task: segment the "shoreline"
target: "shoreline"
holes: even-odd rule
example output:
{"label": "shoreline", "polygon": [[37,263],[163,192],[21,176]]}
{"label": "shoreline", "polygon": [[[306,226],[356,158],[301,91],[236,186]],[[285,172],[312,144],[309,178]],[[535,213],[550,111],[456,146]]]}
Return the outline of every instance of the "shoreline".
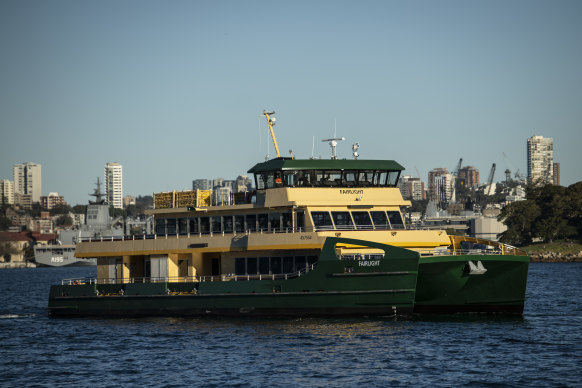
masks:
{"label": "shoreline", "polygon": [[582,252],[574,253],[563,254],[554,252],[545,252],[543,253],[530,253],[530,261],[533,262],[556,263],[573,263],[582,262]]}

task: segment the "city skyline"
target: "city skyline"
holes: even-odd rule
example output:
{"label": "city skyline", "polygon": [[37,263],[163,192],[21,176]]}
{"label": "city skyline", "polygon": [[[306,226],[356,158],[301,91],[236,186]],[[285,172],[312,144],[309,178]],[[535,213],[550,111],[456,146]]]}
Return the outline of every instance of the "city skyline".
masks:
{"label": "city skyline", "polygon": [[[582,3],[574,1],[551,2],[533,1],[508,2],[365,2],[223,3],[176,2],[169,5],[148,1],[138,3],[90,2],[1,2],[0,7],[0,33],[4,59],[0,65],[0,131],[0,179],[11,179],[12,165],[30,160],[43,166],[43,195],[58,191],[69,204],[86,204],[105,162],[115,160],[124,166],[124,194],[141,195],[189,188],[196,177],[239,176],[274,151],[262,110],[276,110],[276,137],[284,156],[291,148],[297,158],[331,157],[330,146],[323,139],[336,135],[348,139],[338,144],[338,158],[351,158],[351,145],[358,142],[361,159],[394,159],[405,167],[405,174],[426,180],[428,171],[439,166],[453,172],[459,159],[481,171],[482,180],[496,162],[496,182],[504,180],[504,169],[527,175],[526,139],[537,134],[554,139],[554,161],[560,164],[560,184],[567,186],[582,179],[577,168],[581,163],[582,83],[582,24]],[[275,17],[256,17],[266,10]]]}

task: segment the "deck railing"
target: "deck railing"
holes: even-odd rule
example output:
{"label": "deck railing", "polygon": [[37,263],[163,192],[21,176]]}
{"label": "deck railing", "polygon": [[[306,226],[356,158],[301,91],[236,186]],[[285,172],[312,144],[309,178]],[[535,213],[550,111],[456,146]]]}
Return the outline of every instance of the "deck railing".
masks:
{"label": "deck railing", "polygon": [[187,276],[165,277],[140,277],[118,278],[78,278],[62,279],[61,285],[103,284],[122,284],[145,283],[174,283],[205,282],[243,281],[264,280],[286,280],[299,277],[313,270],[317,263],[313,263],[300,270],[291,273],[277,274],[236,275],[234,274],[209,275],[205,276]]}

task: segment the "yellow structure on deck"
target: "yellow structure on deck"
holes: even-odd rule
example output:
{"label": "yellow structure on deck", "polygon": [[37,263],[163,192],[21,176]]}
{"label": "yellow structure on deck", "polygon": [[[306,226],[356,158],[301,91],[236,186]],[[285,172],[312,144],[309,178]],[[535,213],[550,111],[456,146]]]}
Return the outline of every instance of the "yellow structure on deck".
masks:
{"label": "yellow structure on deck", "polygon": [[182,191],[177,191],[157,193],[153,193],[154,201],[154,209],[184,208],[187,207],[204,207],[211,206],[212,198],[212,190],[186,190]]}

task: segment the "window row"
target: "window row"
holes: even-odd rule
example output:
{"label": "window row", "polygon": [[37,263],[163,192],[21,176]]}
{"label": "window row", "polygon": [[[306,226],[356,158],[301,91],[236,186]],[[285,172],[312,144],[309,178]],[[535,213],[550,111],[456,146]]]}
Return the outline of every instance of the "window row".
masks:
{"label": "window row", "polygon": [[356,229],[361,230],[384,229],[404,229],[405,227],[400,211],[312,211],[311,215],[315,229],[323,229],[352,230]]}
{"label": "window row", "polygon": [[[173,218],[157,218],[155,225],[155,233],[158,235],[175,235],[223,233],[268,232],[287,231],[293,228],[291,211],[281,213],[269,213],[238,215]],[[300,211],[296,213],[296,230],[305,230],[305,221],[304,212]]]}
{"label": "window row", "polygon": [[256,175],[256,184],[258,189],[282,187],[388,187],[392,187],[396,186],[401,171],[371,170],[299,170],[297,171],[267,171]]}
{"label": "window row", "polygon": [[317,262],[317,256],[284,256],[282,257],[277,256],[273,257],[255,257],[235,258],[235,275],[251,275],[288,274],[295,273],[301,271]]}

